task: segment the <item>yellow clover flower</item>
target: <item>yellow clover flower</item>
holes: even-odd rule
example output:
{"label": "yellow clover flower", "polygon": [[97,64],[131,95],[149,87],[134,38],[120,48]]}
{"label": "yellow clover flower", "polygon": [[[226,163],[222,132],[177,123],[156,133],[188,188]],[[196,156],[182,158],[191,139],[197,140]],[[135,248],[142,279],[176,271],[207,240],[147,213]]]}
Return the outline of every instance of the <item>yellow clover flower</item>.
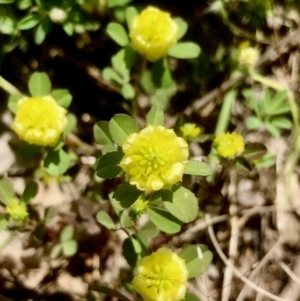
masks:
{"label": "yellow clover flower", "polygon": [[201,129],[194,123],[185,123],[184,125],[180,127],[180,130],[184,138],[189,139],[193,139],[197,137],[201,133]]}
{"label": "yellow clover flower", "polygon": [[213,143],[216,148],[217,152],[218,155],[225,158],[233,158],[244,151],[244,141],[243,137],[235,132],[229,133],[228,131],[227,133],[223,133],[219,135],[215,138]]}
{"label": "yellow clover flower", "polygon": [[188,271],[184,259],[180,258],[177,254],[168,248],[163,247],[150,255],[139,260],[136,267],[136,275],[134,278],[132,283],[135,290],[143,297],[144,301],[179,301],[185,297],[188,277]]}
{"label": "yellow clover flower", "polygon": [[156,191],[162,189],[170,189],[172,185],[182,180],[184,170],[188,162],[187,159],[189,154],[187,142],[182,138],[177,136],[173,130],[164,128],[163,126],[153,126],[149,125],[138,134],[134,133],[129,136],[123,146],[124,156],[119,165],[130,177],[130,184],[136,185],[139,190]]}
{"label": "yellow clover flower", "polygon": [[66,111],[63,107],[59,106],[51,96],[45,96],[41,97],[35,97],[31,98],[27,97],[20,99],[14,122],[12,128],[18,135],[20,139],[32,144],[44,146],[55,146],[59,140],[60,136],[65,129],[67,124]]}
{"label": "yellow clover flower", "polygon": [[152,6],[148,6],[147,8],[143,10],[140,14],[136,16],[132,19],[131,30],[129,35],[132,41],[132,46],[135,51],[146,57],[146,59],[152,62],[156,61],[161,58],[167,55],[168,50],[171,46],[175,44],[177,40],[177,34],[179,29],[177,23],[171,18],[170,14]]}
{"label": "yellow clover flower", "polygon": [[237,59],[240,64],[245,66],[249,68],[254,68],[254,66],[255,66],[259,56],[259,54],[258,50],[252,47],[250,47],[250,45],[248,41],[245,41],[240,44],[238,48],[238,55]]}
{"label": "yellow clover flower", "polygon": [[14,199],[12,199],[10,205],[6,207],[6,211],[9,215],[10,219],[13,220],[23,223],[27,218],[29,215],[26,209],[26,207],[24,203],[21,203]]}

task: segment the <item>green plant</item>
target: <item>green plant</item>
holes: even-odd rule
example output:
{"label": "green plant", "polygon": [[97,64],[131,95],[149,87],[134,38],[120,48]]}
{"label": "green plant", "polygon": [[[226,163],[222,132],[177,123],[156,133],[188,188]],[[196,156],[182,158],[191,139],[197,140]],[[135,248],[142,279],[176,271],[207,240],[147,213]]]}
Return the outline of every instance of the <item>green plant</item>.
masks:
{"label": "green plant", "polygon": [[248,129],[252,130],[267,129],[273,136],[278,137],[280,136],[280,132],[282,129],[291,130],[293,125],[290,117],[285,116],[291,111],[290,105],[287,101],[287,91],[281,91],[277,93],[272,96],[272,95],[269,89],[265,89],[262,94],[261,98],[259,100],[255,98],[254,93],[250,90],[243,90],[242,94],[246,99],[249,106],[254,112],[256,116],[252,116],[247,119],[247,125]]}
{"label": "green plant", "polygon": [[62,254],[67,257],[71,257],[71,256],[75,255],[78,249],[78,245],[77,241],[73,238],[74,236],[74,229],[71,225],[67,225],[61,230],[60,235],[60,242],[53,247],[51,251],[50,256],[51,259],[55,259],[59,257]]}

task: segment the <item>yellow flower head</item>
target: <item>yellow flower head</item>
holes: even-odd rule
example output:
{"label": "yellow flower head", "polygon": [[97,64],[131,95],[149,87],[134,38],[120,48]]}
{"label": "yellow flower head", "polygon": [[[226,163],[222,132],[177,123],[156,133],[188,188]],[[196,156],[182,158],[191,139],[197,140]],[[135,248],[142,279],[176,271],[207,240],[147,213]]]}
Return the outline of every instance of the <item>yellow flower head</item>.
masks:
{"label": "yellow flower head", "polygon": [[10,206],[7,206],[6,209],[7,213],[8,213],[11,220],[14,220],[23,223],[27,218],[29,214],[28,213],[26,209],[26,207],[24,203],[21,203],[14,199],[11,202]]}
{"label": "yellow flower head", "polygon": [[182,299],[185,297],[188,275],[188,271],[184,259],[180,258],[178,255],[168,248],[163,247],[150,255],[139,260],[136,267],[136,275],[134,278],[132,283],[135,290],[143,297],[144,301],[177,301]]}
{"label": "yellow flower head", "polygon": [[15,119],[13,124],[12,129],[18,134],[19,138],[31,144],[46,146],[55,146],[59,139],[67,124],[66,111],[63,107],[59,106],[51,96],[44,96],[42,97],[36,97],[32,98],[24,97],[19,101]]}
{"label": "yellow flower head", "polygon": [[215,138],[213,143],[216,148],[217,152],[218,155],[225,158],[233,158],[244,151],[244,141],[243,137],[235,132],[229,133],[228,131],[227,133],[223,133],[219,135]]}
{"label": "yellow flower head", "polygon": [[193,139],[197,137],[201,132],[201,129],[198,127],[197,127],[195,123],[185,123],[184,125],[180,127],[180,130],[184,138],[189,139]]}
{"label": "yellow flower head", "polygon": [[254,68],[259,56],[259,54],[258,50],[252,47],[250,47],[250,45],[248,41],[244,42],[243,42],[239,45],[238,52],[238,61],[240,64],[245,66],[249,68]]}
{"label": "yellow flower head", "polygon": [[130,208],[131,210],[131,214],[134,218],[138,218],[143,214],[144,214],[146,210],[148,205],[148,201],[146,201],[145,195],[143,192],[141,195]]}
{"label": "yellow flower head", "polygon": [[184,170],[188,162],[187,159],[189,154],[187,142],[182,138],[177,137],[173,130],[164,128],[163,126],[153,126],[149,125],[138,134],[134,133],[129,136],[123,146],[123,151],[125,154],[119,165],[130,177],[130,184],[136,185],[139,190],[156,191],[162,189],[170,189],[172,185],[182,180]]}
{"label": "yellow flower head", "polygon": [[178,26],[175,21],[171,18],[170,14],[152,6],[148,6],[147,8],[143,10],[140,14],[132,19],[132,24],[130,33],[130,37],[132,41],[132,46],[134,50],[141,54],[145,56],[147,60],[153,62],[167,55],[168,50],[177,40]]}

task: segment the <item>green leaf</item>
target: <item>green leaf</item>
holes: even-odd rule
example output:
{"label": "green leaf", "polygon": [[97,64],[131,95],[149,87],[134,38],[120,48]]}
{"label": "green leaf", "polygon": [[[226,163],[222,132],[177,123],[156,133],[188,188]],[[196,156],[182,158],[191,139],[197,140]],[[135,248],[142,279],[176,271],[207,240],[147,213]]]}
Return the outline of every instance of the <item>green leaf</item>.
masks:
{"label": "green leaf", "polygon": [[130,79],[130,70],[136,62],[136,58],[137,58],[136,54],[131,47],[127,47],[123,48],[116,54],[111,58],[113,68],[122,76],[123,82],[127,83]]}
{"label": "green leaf", "polygon": [[113,81],[120,85],[123,85],[124,81],[118,73],[113,69],[109,67],[105,68],[104,67],[102,74],[103,72],[103,78],[109,81]]}
{"label": "green leaf", "polygon": [[139,255],[142,253],[143,248],[141,244],[138,239],[135,239],[133,235],[132,237],[125,238],[123,245],[123,249],[122,253],[128,264],[133,268],[134,268],[136,264],[138,259],[142,256]]}
{"label": "green leaf", "polygon": [[9,222],[8,221],[5,217],[1,217],[0,220],[0,232],[6,229],[7,226]]}
{"label": "green leaf", "polygon": [[269,168],[273,166],[275,166],[276,162],[276,156],[274,154],[270,153],[266,153],[263,157],[254,162],[256,167],[259,168]]}
{"label": "green leaf", "polygon": [[121,214],[119,213],[125,209],[121,206],[120,202],[113,198],[113,193],[110,193],[109,195],[109,199],[111,204],[115,211],[118,216]]}
{"label": "green leaf", "polygon": [[257,117],[253,116],[250,116],[247,120],[247,128],[251,130],[255,130],[260,128],[263,124],[261,120]]}
{"label": "green leaf", "polygon": [[129,99],[133,99],[135,96],[135,91],[133,87],[130,83],[125,83],[122,87],[121,92],[123,97],[128,100]]}
{"label": "green leaf", "polygon": [[69,167],[70,163],[70,159],[68,154],[62,149],[60,149],[56,151],[49,150],[44,161],[44,167],[49,175],[56,177],[65,173]]}
{"label": "green leaf", "polygon": [[16,22],[13,18],[12,16],[7,15],[4,15],[0,16],[0,30],[2,34],[11,35],[16,31]]}
{"label": "green leaf", "polygon": [[190,245],[184,248],[179,254],[179,256],[185,260],[186,265],[189,272],[189,274],[188,278],[194,278],[203,274],[208,268],[211,262],[213,257],[212,253],[207,247],[207,246],[200,244],[196,245]]}
{"label": "green leaf", "polygon": [[195,220],[198,215],[199,208],[197,199],[195,195],[189,190],[181,186],[177,185],[173,185],[172,190],[162,190],[160,191],[165,208],[174,216],[179,220],[185,223],[191,222],[191,221]]}
{"label": "green leaf", "polygon": [[55,259],[56,259],[61,255],[62,249],[62,244],[59,244],[55,245],[52,249],[50,254],[50,258],[54,260]]}
{"label": "green leaf", "polygon": [[292,129],[293,124],[291,120],[289,118],[285,117],[281,117],[277,116],[279,117],[273,117],[270,121],[272,125],[276,127],[281,129],[285,129],[289,130]]}
{"label": "green leaf", "polygon": [[265,89],[263,92],[262,98],[261,101],[256,101],[255,103],[257,104],[257,108],[256,111],[258,109],[261,104],[261,110],[263,111],[263,115],[264,114],[268,112],[268,107],[272,104],[271,99],[271,94],[269,89]]}
{"label": "green leaf", "polygon": [[130,32],[131,29],[131,22],[133,18],[134,17],[138,15],[138,12],[135,7],[131,6],[130,6],[128,7],[127,7],[125,12],[126,16],[126,22]]}
{"label": "green leaf", "polygon": [[58,215],[57,210],[58,209],[54,206],[50,206],[46,208],[44,216],[44,224],[47,225],[54,217]]}
{"label": "green leaf", "polygon": [[67,125],[64,131],[65,136],[66,135],[70,133],[76,128],[77,124],[77,119],[76,115],[75,115],[72,113],[68,113],[66,116],[68,121]]}
{"label": "green leaf", "polygon": [[97,176],[101,177],[102,178],[109,179],[117,177],[121,175],[122,171],[121,167],[117,166],[121,161],[124,155],[122,152],[114,151],[106,154],[99,158],[96,163],[95,169],[97,172]]}
{"label": "green leaf", "polygon": [[188,23],[183,19],[178,17],[174,17],[176,18],[173,18],[173,22],[174,20],[177,24],[179,28],[178,35],[177,33],[177,38],[178,40],[182,38],[186,33],[188,28]]}
{"label": "green leaf", "polygon": [[184,299],[181,301],[201,301],[201,300],[197,298],[194,294],[187,292]]}
{"label": "green leaf", "polygon": [[122,146],[125,142],[130,134],[134,133],[138,133],[139,131],[138,125],[136,123],[130,116],[123,114],[116,114],[109,122],[109,128],[111,135],[113,139],[118,145]]}
{"label": "green leaf", "polygon": [[73,238],[74,234],[74,227],[70,225],[66,225],[68,226],[65,226],[62,230],[60,234],[60,239],[63,243],[63,241],[71,240]]}
{"label": "green leaf", "polygon": [[131,0],[107,0],[107,5],[108,7],[113,8],[119,6],[124,6],[133,1]]}
{"label": "green leaf", "polygon": [[12,182],[6,179],[2,179],[4,180],[0,180],[0,201],[6,206],[10,206],[11,202],[15,195],[14,188]]}
{"label": "green leaf", "polygon": [[173,82],[174,83],[167,88],[164,88],[156,89],[155,94],[149,99],[151,99],[151,103],[152,105],[156,105],[164,109],[168,106],[170,98],[176,94],[178,90],[176,84]]}
{"label": "green leaf", "polygon": [[209,164],[200,161],[196,161],[190,160],[184,171],[184,174],[200,176],[208,176],[212,175],[212,169]]}
{"label": "green leaf", "polygon": [[197,58],[200,54],[201,50],[199,46],[196,44],[192,42],[181,42],[183,43],[178,43],[173,46],[168,50],[168,54],[173,57],[175,57],[181,59],[190,59]]}
{"label": "green leaf", "polygon": [[105,227],[110,230],[115,230],[117,229],[115,224],[114,222],[108,214],[107,212],[103,211],[99,211],[96,216],[96,218],[99,223]]}
{"label": "green leaf", "polygon": [[107,32],[110,37],[118,44],[123,47],[129,44],[128,36],[125,29],[124,28],[121,24],[113,22],[112,22],[108,24],[107,28]]}
{"label": "green leaf", "polygon": [[72,36],[74,34],[74,30],[75,26],[73,23],[69,22],[64,22],[62,26],[64,30],[68,36]]}
{"label": "green leaf", "polygon": [[286,89],[275,94],[272,98],[268,99],[268,102],[265,98],[264,100],[266,113],[268,113],[269,116],[282,114],[290,111],[290,106],[288,102],[286,101],[287,93]]}
{"label": "green leaf", "polygon": [[147,125],[158,126],[163,126],[164,124],[164,112],[160,107],[156,106],[152,106],[150,110],[147,115]]}
{"label": "green leaf", "polygon": [[275,137],[279,137],[280,136],[280,132],[279,129],[270,122],[266,122],[265,125],[266,129]]}
{"label": "green leaf", "polygon": [[39,154],[40,150],[41,150],[41,146],[28,144],[27,142],[23,141],[21,141],[21,143],[19,147],[19,153],[21,157],[24,161],[29,160],[34,158],[36,159]]}
{"label": "green leaf", "polygon": [[147,212],[149,216],[151,221],[162,231],[166,233],[171,234],[178,233],[181,229],[181,222],[177,219],[171,214],[167,211],[163,209],[157,208],[152,206],[148,206],[147,208]]}
{"label": "green leaf", "polygon": [[159,230],[151,220],[150,220],[140,228],[138,232],[138,236],[144,245],[147,246],[153,238],[157,237],[158,233],[159,235]]}
{"label": "green leaf", "polygon": [[243,153],[243,157],[245,157],[248,161],[252,161],[258,159],[262,157],[267,153],[267,149],[263,144],[257,143],[248,143],[245,145],[245,149]]}
{"label": "green leaf", "polygon": [[51,82],[47,74],[43,72],[36,72],[34,73],[33,73],[29,80],[28,86],[30,92],[33,97],[44,96],[48,95],[50,94],[51,86]]}
{"label": "green leaf", "polygon": [[69,107],[72,101],[72,96],[67,89],[57,89],[59,90],[54,90],[52,93],[52,97],[55,99],[58,104],[59,105],[66,109]]}
{"label": "green leaf", "polygon": [[32,181],[26,185],[25,189],[21,198],[21,201],[25,203],[26,204],[28,203],[35,197],[38,192],[38,184],[36,182]]}
{"label": "green leaf", "polygon": [[68,257],[75,255],[78,249],[78,245],[76,241],[74,240],[67,240],[62,243],[63,254]]}
{"label": "green leaf", "polygon": [[243,171],[248,172],[252,171],[252,168],[250,164],[244,157],[240,156],[233,159],[235,160],[233,161],[236,169],[240,171]]}
{"label": "green leaf", "polygon": [[165,88],[169,87],[174,82],[172,76],[171,69],[170,71],[169,65],[166,59],[160,59],[153,64],[152,69],[152,77],[153,83],[157,86],[155,87],[161,88],[159,87]]}
{"label": "green leaf", "polygon": [[152,73],[148,70],[144,70],[141,75],[140,80],[140,84],[142,88],[144,91],[145,92],[150,95],[154,93],[155,92],[155,88],[154,84],[152,80]]}
{"label": "green leaf", "polygon": [[42,16],[38,14],[30,14],[21,19],[17,25],[17,28],[20,30],[27,30],[32,28],[38,24],[42,19]]}
{"label": "green leaf", "polygon": [[26,10],[27,9],[33,5],[32,0],[19,0],[18,2],[17,0],[17,5],[18,9],[22,10]]}
{"label": "green leaf", "polygon": [[44,41],[48,33],[50,32],[51,28],[51,22],[49,18],[44,18],[41,23],[37,26],[35,33],[34,40],[37,45],[41,45]]}
{"label": "green leaf", "polygon": [[8,100],[8,108],[9,108],[11,112],[15,113],[17,112],[19,100],[23,98],[25,96],[20,94],[21,95],[11,95]]}
{"label": "green leaf", "polygon": [[108,153],[109,152],[117,151],[117,149],[116,145],[112,142],[111,143],[107,143],[103,145],[102,153],[103,155]]}
{"label": "green leaf", "polygon": [[95,124],[93,128],[94,140],[95,138],[96,143],[101,144],[113,143],[112,138],[109,131],[109,123],[106,121],[100,121]]}
{"label": "green leaf", "polygon": [[14,2],[16,0],[0,0],[0,4],[9,4]]}
{"label": "green leaf", "polygon": [[117,189],[113,195],[113,198],[120,202],[120,204],[124,209],[130,207],[139,197],[142,193],[143,192],[139,190],[135,187],[137,186],[130,185],[129,183],[125,183],[121,185],[117,188]]}

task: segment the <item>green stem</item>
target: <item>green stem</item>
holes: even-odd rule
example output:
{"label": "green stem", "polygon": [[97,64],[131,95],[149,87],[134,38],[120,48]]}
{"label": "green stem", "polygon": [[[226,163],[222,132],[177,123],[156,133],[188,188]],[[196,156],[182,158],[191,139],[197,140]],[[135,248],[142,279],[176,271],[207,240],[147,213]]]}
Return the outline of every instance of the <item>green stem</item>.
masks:
{"label": "green stem", "polygon": [[[236,90],[230,90],[225,95],[217,122],[214,134],[218,135],[227,131],[231,116],[231,112],[236,98],[236,94],[237,94]],[[210,166],[214,169],[219,161],[217,153],[215,149],[212,144],[212,146],[209,155],[209,162]],[[208,182],[212,181],[214,177],[210,176],[206,178]]]}
{"label": "green stem", "polygon": [[9,82],[6,80],[1,76],[0,77],[0,87],[9,94],[11,95],[15,95],[20,94],[22,93],[14,86]]}
{"label": "green stem", "polygon": [[227,131],[228,127],[230,121],[232,108],[235,101],[236,96],[237,92],[235,90],[231,90],[225,95],[220,112],[215,130],[215,135],[217,135],[223,133]]}

